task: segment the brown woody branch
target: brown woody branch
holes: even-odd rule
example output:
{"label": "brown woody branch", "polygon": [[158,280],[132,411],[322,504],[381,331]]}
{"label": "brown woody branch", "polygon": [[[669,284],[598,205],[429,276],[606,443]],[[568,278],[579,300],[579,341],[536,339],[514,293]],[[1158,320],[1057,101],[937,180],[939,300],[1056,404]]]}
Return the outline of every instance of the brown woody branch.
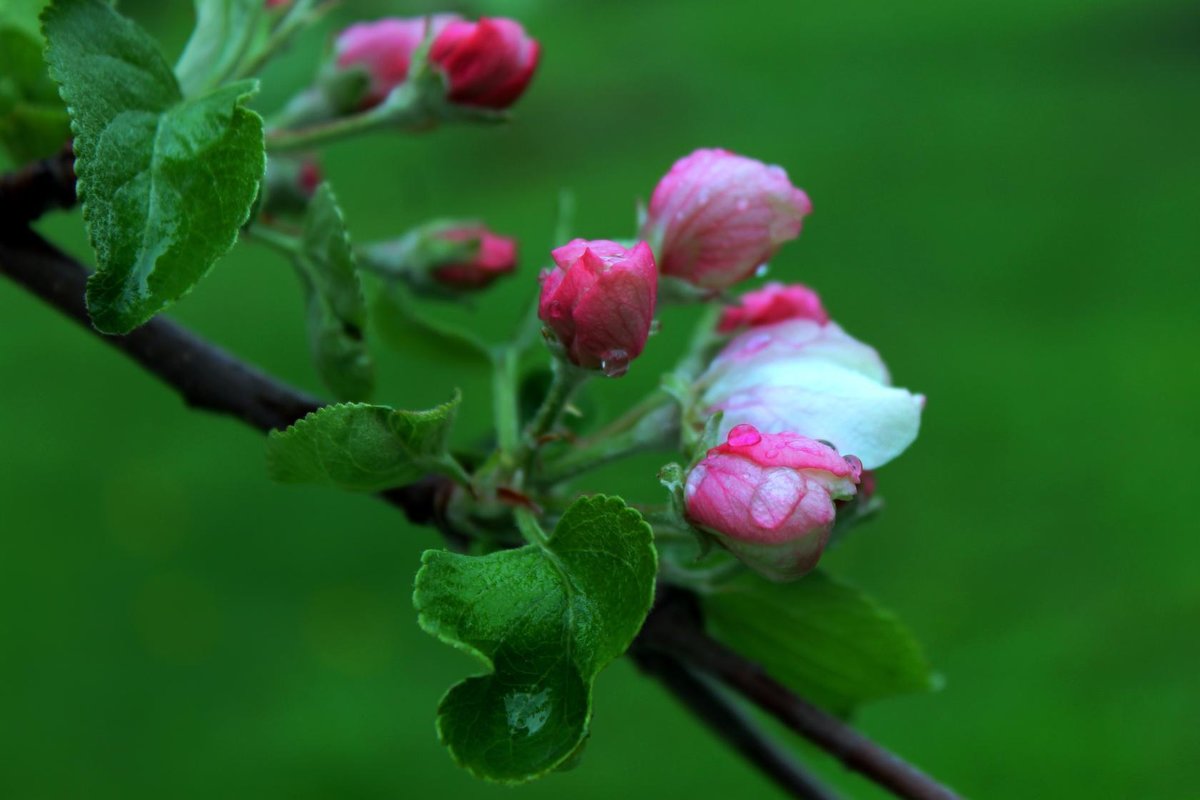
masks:
{"label": "brown woody branch", "polygon": [[[25,226],[0,225],[0,271],[114,348],[119,349],[180,394],[187,406],[233,417],[262,432],[285,428],[322,405],[321,401],[258,370],[162,316],[123,336],[103,336],[92,327],[85,303],[86,269]],[[382,499],[403,510],[408,518],[416,524],[434,524],[443,529],[441,512],[448,489],[448,479],[435,476],[379,494]],[[461,544],[461,536],[450,536],[452,543]]]}
{"label": "brown woody branch", "polygon": [[837,800],[838,796],[812,775],[756,725],[746,714],[716,688],[672,655],[644,642],[645,637],[641,637],[630,650],[630,655],[641,671],[657,680],[716,735],[723,740],[792,797],[808,800]]}
{"label": "brown woody branch", "polygon": [[848,768],[861,774],[899,797],[915,800],[960,800],[957,794],[855,730],[844,722],[805,700],[766,673],[762,668],[711,637],[705,632],[694,594],[668,587],[660,593],[656,606],[648,618],[639,637],[690,666],[717,679],[800,735],[838,759]]}
{"label": "brown woody branch", "polygon": [[[69,207],[74,201],[74,179],[68,152],[57,157],[0,178],[0,272],[38,296],[109,345],[119,349],[180,394],[189,406],[234,417],[263,432],[284,428],[322,405],[320,401],[263,373],[161,316],[125,336],[103,336],[91,326],[84,300],[87,271],[25,225],[53,207]],[[825,800],[833,796],[783,754],[718,693],[691,672],[692,668],[709,674],[852,768],[902,797],[914,800],[950,800],[958,796],[835,718],[804,701],[751,662],[706,635],[693,596],[668,587],[650,615],[632,650],[633,657],[737,750],[794,797]],[[436,525],[456,545],[464,540],[446,525],[442,512],[450,486],[444,478],[432,477],[380,494],[381,498],[402,510],[413,523]]]}

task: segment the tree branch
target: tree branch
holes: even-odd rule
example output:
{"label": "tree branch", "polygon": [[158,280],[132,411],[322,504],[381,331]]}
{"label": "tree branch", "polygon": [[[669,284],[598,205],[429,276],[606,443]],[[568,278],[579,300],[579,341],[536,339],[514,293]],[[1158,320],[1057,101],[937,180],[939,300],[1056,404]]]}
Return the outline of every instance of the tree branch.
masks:
{"label": "tree branch", "polygon": [[[69,207],[74,201],[74,176],[68,151],[56,157],[0,178],[0,272],[35,294],[111,346],[121,350],[182,395],[189,406],[232,416],[263,432],[283,428],[322,405],[320,401],[261,372],[161,316],[125,336],[106,336],[93,329],[85,305],[86,269],[25,226],[52,207]],[[797,798],[829,798],[830,794],[790,762],[715,691],[693,675],[685,664],[710,674],[865,777],[909,800],[957,800],[957,795],[833,717],[801,699],[757,666],[705,634],[694,596],[667,587],[636,640],[632,656],[757,767]],[[452,482],[433,476],[377,495],[403,511],[412,523],[436,525],[453,545],[466,540],[446,523],[444,512]]]}
{"label": "tree branch", "polygon": [[671,655],[646,645],[639,640],[630,651],[631,657],[644,673],[654,677],[688,709],[715,733],[791,796],[805,800],[837,800],[838,796],[811,775],[739,709],[716,689]]}
{"label": "tree branch", "polygon": [[49,210],[71,208],[76,202],[73,144],[69,142],[56,154],[48,158],[33,162],[13,172],[0,175],[0,226],[23,226],[36,220]]}
{"label": "tree branch", "polygon": [[[27,227],[0,225],[0,272],[36,295],[106,343],[124,353],[179,393],[188,406],[236,418],[262,432],[285,428],[322,405],[320,400],[265,374],[161,315],[124,336],[105,336],[92,327],[85,303],[86,269]],[[379,494],[383,500],[401,509],[414,524],[433,524],[445,533],[452,543],[462,545],[462,535],[455,535],[444,522],[443,512],[450,487],[449,479],[435,476]]]}
{"label": "tree branch", "polygon": [[912,800],[960,800],[958,795],[858,732],[842,721],[804,700],[769,675],[760,667],[709,636],[704,630],[694,595],[668,587],[660,592],[659,600],[642,629],[639,639],[716,678],[797,733],[838,759],[848,768],[861,774],[900,797]]}

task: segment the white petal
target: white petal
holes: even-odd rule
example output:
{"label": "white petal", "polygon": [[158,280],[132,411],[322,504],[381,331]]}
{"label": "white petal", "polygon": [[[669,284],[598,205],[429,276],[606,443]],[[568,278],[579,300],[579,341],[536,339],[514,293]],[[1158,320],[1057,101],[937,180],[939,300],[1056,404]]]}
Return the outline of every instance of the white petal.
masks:
{"label": "white petal", "polygon": [[866,469],[875,469],[896,457],[914,441],[918,432],[924,399],[903,389],[886,386],[852,369],[830,361],[801,358],[787,358],[770,361],[754,360],[726,371],[705,393],[703,400],[711,412],[723,409],[722,437],[737,424],[748,423],[767,433],[793,432],[832,443],[842,454],[858,456]]}

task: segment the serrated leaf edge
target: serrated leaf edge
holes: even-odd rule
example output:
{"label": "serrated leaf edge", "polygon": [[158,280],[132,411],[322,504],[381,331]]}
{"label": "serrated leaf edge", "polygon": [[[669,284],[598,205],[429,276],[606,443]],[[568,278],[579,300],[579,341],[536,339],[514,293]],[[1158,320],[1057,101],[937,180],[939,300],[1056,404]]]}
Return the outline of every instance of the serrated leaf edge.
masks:
{"label": "serrated leaf edge", "polygon": [[[478,660],[487,671],[467,676],[451,685],[439,698],[435,720],[435,728],[440,742],[447,749],[455,763],[475,778],[494,784],[516,786],[532,782],[558,769],[577,754],[590,735],[590,726],[594,713],[593,693],[596,678],[616,657],[597,664],[594,671],[584,682],[586,686],[586,711],[579,735],[567,753],[541,771],[516,779],[500,778],[479,772],[461,758],[444,734],[442,709],[449,696],[460,686],[471,680],[495,674],[494,662],[475,647],[444,634],[440,626],[430,621],[417,602],[417,588],[432,559],[440,554],[459,556],[444,550],[424,550],[419,568],[414,579],[413,602],[418,611],[418,624],[421,629],[443,643]],[[658,567],[658,552],[654,543],[653,528],[638,510],[630,506],[619,496],[596,494],[579,499],[595,500],[602,510],[613,506],[623,516],[632,516],[639,522],[649,544],[655,575]],[[657,587],[656,582],[652,582],[646,610],[638,621],[637,628],[638,633],[653,606]],[[519,549],[533,549],[548,558],[547,548],[554,543],[556,531],[552,532],[545,547],[531,543]],[[573,657],[570,662],[581,677],[578,664]]]}

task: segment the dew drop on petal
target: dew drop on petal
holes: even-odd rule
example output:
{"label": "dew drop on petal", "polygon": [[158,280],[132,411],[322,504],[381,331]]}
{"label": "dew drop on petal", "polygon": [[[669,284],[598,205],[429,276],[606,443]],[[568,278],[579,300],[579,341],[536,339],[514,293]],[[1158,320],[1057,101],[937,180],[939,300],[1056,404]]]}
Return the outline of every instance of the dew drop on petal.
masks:
{"label": "dew drop on petal", "polygon": [[601,370],[608,377],[619,377],[623,375],[627,372],[630,360],[628,353],[622,349],[616,349],[605,352],[601,357]]}
{"label": "dew drop on petal", "polygon": [[749,207],[749,200],[745,198],[741,198],[737,200],[735,205],[737,212],[743,212],[747,211]]}
{"label": "dew drop on petal", "polygon": [[661,324],[659,320],[655,319],[651,322],[649,329],[649,334],[653,335],[659,333],[661,329]]}
{"label": "dew drop on petal", "polygon": [[753,446],[761,442],[762,436],[754,426],[746,424],[742,424],[734,427],[729,433],[727,440],[728,444],[737,447]]}

